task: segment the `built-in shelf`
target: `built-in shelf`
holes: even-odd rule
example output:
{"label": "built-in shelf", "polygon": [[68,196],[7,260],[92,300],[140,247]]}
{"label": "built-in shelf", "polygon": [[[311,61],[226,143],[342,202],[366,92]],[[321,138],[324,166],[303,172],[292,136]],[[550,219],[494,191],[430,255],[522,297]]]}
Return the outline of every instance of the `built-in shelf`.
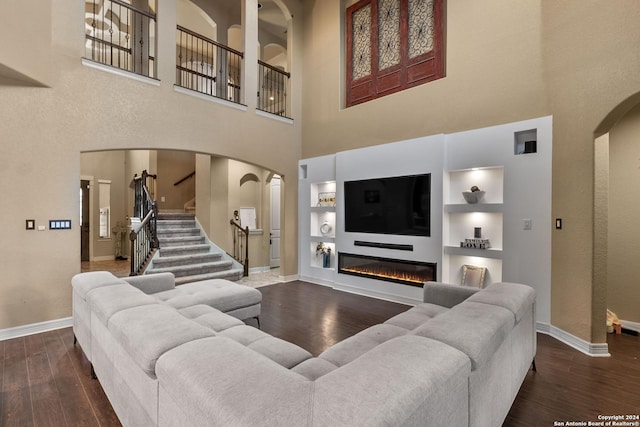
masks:
{"label": "built-in shelf", "polygon": [[335,206],[314,206],[310,208],[311,213],[312,212],[334,212],[335,210]]}
{"label": "built-in shelf", "polygon": [[[445,281],[458,282],[464,265],[473,265],[487,268],[489,278],[501,280],[502,272],[503,217],[504,207],[503,201],[504,173],[504,167],[500,166],[473,168],[445,171],[444,175],[443,238],[443,277]],[[477,227],[480,231],[481,237],[489,240],[492,247],[488,249],[476,249],[459,246],[466,238],[476,238],[474,231]],[[477,187],[485,193],[483,199],[477,203],[466,203],[462,193],[470,191],[472,187]]]}
{"label": "built-in shelf", "polygon": [[[299,271],[300,277],[313,282],[324,283],[334,283],[337,265],[336,240],[336,193],[335,156],[331,155],[300,161],[299,166],[298,195],[299,201],[299,245],[300,250],[299,259]],[[328,263],[325,263],[325,256],[318,252],[319,245],[331,250],[328,256]]]}
{"label": "built-in shelf", "polygon": [[477,257],[489,258],[494,259],[502,259],[502,249],[477,249],[465,248],[457,246],[444,246],[444,253],[448,255],[468,256]]}
{"label": "built-in shelf", "polygon": [[478,203],[476,204],[452,204],[444,205],[444,213],[469,213],[474,212],[493,213],[497,213],[502,212],[503,208],[503,203]]}
{"label": "built-in shelf", "polygon": [[333,237],[319,236],[315,235],[311,235],[310,237],[312,240],[319,241],[327,243],[335,243],[335,238]]}

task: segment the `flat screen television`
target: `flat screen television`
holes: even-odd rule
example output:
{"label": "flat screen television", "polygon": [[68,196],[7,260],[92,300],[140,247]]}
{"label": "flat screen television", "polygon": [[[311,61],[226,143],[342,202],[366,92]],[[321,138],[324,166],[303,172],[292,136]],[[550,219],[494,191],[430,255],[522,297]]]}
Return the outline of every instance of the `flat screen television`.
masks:
{"label": "flat screen television", "polygon": [[379,178],[344,182],[345,232],[352,232],[403,235],[430,236],[430,203],[431,189],[430,174]]}

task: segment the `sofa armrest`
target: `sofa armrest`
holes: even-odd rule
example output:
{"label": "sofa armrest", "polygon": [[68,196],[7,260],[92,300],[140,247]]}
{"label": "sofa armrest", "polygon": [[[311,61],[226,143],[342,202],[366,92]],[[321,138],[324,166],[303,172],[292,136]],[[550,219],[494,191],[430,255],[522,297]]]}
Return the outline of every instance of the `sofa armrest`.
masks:
{"label": "sofa armrest", "polygon": [[423,289],[423,302],[450,308],[462,302],[480,290],[479,288],[457,285],[447,284],[439,282],[425,282]]}
{"label": "sofa armrest", "polygon": [[152,294],[165,291],[170,290],[175,288],[175,277],[173,273],[167,272],[165,273],[160,273],[145,275],[134,276],[123,278],[126,282],[147,294]]}

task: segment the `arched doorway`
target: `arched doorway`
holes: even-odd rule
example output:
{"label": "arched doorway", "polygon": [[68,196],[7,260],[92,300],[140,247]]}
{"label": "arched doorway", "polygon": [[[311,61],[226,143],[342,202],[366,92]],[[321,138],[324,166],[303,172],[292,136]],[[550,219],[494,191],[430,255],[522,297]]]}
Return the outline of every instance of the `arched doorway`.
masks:
{"label": "arched doorway", "polygon": [[623,326],[632,330],[640,330],[640,318],[637,307],[640,302],[640,289],[634,285],[640,271],[636,258],[640,253],[637,242],[640,237],[640,229],[633,224],[640,204],[633,195],[633,187],[640,179],[640,143],[637,142],[640,137],[640,93],[628,98],[615,107],[603,120],[594,132],[594,230],[593,293],[592,305],[594,313],[605,313],[607,309],[614,311],[623,322]]}

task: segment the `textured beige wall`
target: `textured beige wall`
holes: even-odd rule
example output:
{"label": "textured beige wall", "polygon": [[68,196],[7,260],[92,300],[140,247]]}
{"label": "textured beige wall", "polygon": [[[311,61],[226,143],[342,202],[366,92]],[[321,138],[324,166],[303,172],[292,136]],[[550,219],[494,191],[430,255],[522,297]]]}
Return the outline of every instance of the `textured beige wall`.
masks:
{"label": "textured beige wall", "polygon": [[640,323],[640,287],[637,282],[640,275],[639,249],[640,239],[640,226],[637,221],[640,210],[640,199],[638,195],[638,185],[640,185],[640,104],[617,123],[610,132],[609,137],[610,172],[609,187],[608,269],[607,306],[624,320]]}
{"label": "textured beige wall", "polygon": [[[195,155],[193,152],[160,150],[158,153],[158,172],[157,185],[158,193],[157,195],[159,210],[170,210],[183,209],[185,204],[195,197],[195,181],[194,177],[188,178],[178,185],[173,185],[195,171]],[[164,202],[161,201],[164,196]]]}
{"label": "textured beige wall", "polygon": [[553,215],[564,219],[564,229],[553,233],[552,310],[552,321],[554,325],[592,342],[605,342],[606,281],[601,280],[604,261],[593,250],[600,243],[593,238],[594,222],[594,133],[606,117],[630,96],[640,92],[640,75],[634,71],[640,67],[640,57],[637,53],[637,47],[640,42],[640,28],[636,24],[640,14],[640,3],[628,0],[614,2],[595,1],[587,3],[576,1],[560,2],[542,1],[543,20],[544,72],[550,112],[554,116]]}
{"label": "textured beige wall", "polygon": [[552,324],[589,342],[605,342],[606,283],[592,279],[607,268],[594,254],[594,134],[607,118],[613,123],[616,118],[609,115],[627,98],[640,91],[640,58],[637,47],[640,43],[640,3],[630,0],[613,2],[571,0],[560,2],[549,0],[508,3],[498,0],[479,2],[447,2],[446,59],[446,78],[347,109],[342,109],[344,94],[338,89],[343,87],[341,70],[344,41],[340,18],[340,0],[327,0],[310,3],[305,18],[305,44],[304,117],[302,158],[433,134],[459,131],[553,114],[553,216],[564,219],[564,228],[553,232],[552,259]]}
{"label": "textured beige wall", "polygon": [[[3,167],[0,171],[0,192],[3,196],[0,217],[7,226],[0,247],[0,259],[3,276],[0,286],[0,329],[71,316],[70,278],[80,271],[80,240],[76,229],[69,231],[25,231],[25,219],[35,219],[39,226],[53,218],[70,218],[76,225],[78,218],[78,187],[80,176],[80,153],[88,151],[139,149],[188,150],[242,160],[296,179],[300,140],[299,93],[291,95],[297,120],[292,124],[257,116],[253,110],[243,111],[175,92],[173,86],[174,70],[175,4],[170,0],[159,0],[159,6],[164,12],[160,23],[158,64],[159,86],[146,83],[83,66],[80,59],[84,55],[83,8],[76,0],[56,0],[52,21],[52,64],[50,68],[51,88],[29,88],[0,85],[0,134]],[[287,208],[283,213],[285,227],[293,227],[282,246],[290,248],[283,257],[283,274],[292,275],[297,271],[296,190],[284,194]],[[0,17],[6,9],[4,1],[0,6]]]}
{"label": "textured beige wall", "polygon": [[41,86],[46,86],[51,82],[50,73],[52,63],[50,54],[52,22],[51,18],[52,6],[51,2],[42,2],[38,0],[3,0],[0,15],[0,84],[7,84]]}
{"label": "textured beige wall", "polygon": [[304,99],[303,158],[334,153],[342,150],[362,147],[440,133],[470,129],[541,116],[545,114],[545,100],[542,70],[542,55],[540,42],[541,14],[539,3],[534,1],[520,2],[505,8],[504,2],[497,0],[478,2],[447,2],[446,64],[446,78],[346,109],[342,108],[344,95],[338,89],[342,86],[341,60],[344,43],[343,31],[340,26],[340,0],[325,0],[313,2],[306,17]]}

